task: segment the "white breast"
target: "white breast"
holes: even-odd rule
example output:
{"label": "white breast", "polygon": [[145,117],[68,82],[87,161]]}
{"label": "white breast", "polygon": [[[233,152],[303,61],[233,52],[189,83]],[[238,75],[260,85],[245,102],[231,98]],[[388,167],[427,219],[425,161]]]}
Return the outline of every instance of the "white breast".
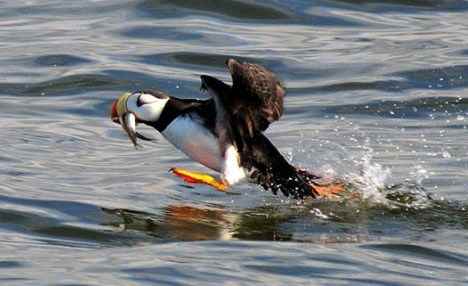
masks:
{"label": "white breast", "polygon": [[240,161],[239,154],[236,148],[232,144],[228,144],[225,149],[223,167],[222,171],[223,177],[229,184],[229,185],[233,185],[241,181],[246,177],[246,173],[244,169],[240,165]]}
{"label": "white breast", "polygon": [[162,133],[165,138],[192,159],[215,171],[220,172],[222,169],[222,156],[220,152],[217,138],[205,127],[202,124],[200,119],[195,116],[179,116],[168,125]]}

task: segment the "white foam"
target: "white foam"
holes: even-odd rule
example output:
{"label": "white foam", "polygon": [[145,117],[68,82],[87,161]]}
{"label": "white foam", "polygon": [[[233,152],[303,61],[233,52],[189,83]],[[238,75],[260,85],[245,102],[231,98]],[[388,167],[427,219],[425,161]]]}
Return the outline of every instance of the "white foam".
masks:
{"label": "white foam", "polygon": [[380,164],[372,162],[373,152],[372,148],[367,148],[366,153],[362,156],[362,160],[356,161],[359,173],[350,173],[345,175],[345,180],[355,186],[361,195],[362,198],[376,203],[387,203],[384,191],[387,181],[391,174],[391,169],[384,167]]}

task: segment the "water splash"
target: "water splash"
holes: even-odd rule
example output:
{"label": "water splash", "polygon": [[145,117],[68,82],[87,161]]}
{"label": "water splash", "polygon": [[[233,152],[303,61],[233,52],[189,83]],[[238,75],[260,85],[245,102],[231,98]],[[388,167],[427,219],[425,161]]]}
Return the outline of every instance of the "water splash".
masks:
{"label": "water splash", "polygon": [[421,165],[416,165],[413,170],[410,171],[410,178],[415,181],[417,185],[421,185],[423,181],[424,180],[429,178],[429,172]]}
{"label": "water splash", "polygon": [[391,170],[379,164],[372,161],[373,155],[373,150],[367,146],[367,150],[362,159],[356,162],[359,172],[360,173],[350,173],[345,175],[345,180],[351,184],[361,195],[362,199],[376,203],[387,203],[386,195],[383,191],[386,187],[386,183],[391,174]]}
{"label": "water splash", "polygon": [[[347,183],[349,191],[354,195],[344,200],[349,200],[354,198],[358,198],[358,205],[355,204],[357,200],[353,200],[353,205],[358,208],[365,207],[380,207],[405,210],[410,209],[420,209],[429,207],[433,202],[432,198],[422,186],[422,182],[429,177],[429,173],[420,165],[416,166],[409,174],[409,178],[395,178],[392,174],[392,169],[377,162],[373,159],[375,154],[374,150],[370,146],[370,139],[363,138],[364,143],[359,146],[360,152],[356,155],[349,155],[357,152],[348,152],[345,147],[327,146],[335,150],[326,153],[326,160],[315,157],[313,163],[309,158],[310,154],[318,154],[317,150],[312,150],[313,146],[319,145],[301,138],[298,148],[294,148],[290,154],[289,158],[296,164],[300,162],[302,166],[307,165],[307,162],[317,164],[318,160],[322,165],[314,170],[313,172],[321,176],[326,180],[332,180],[338,178]],[[334,158],[331,163],[330,157]],[[316,216],[321,217],[320,213]]]}

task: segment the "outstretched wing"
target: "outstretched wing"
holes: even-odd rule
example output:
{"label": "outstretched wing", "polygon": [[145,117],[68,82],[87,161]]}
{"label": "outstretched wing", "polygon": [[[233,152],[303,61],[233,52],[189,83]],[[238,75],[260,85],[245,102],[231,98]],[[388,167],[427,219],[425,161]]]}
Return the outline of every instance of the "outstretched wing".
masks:
{"label": "outstretched wing", "polygon": [[243,163],[245,167],[253,171],[251,177],[266,190],[271,190],[275,195],[279,191],[286,196],[290,196],[296,199],[302,199],[306,197],[317,197],[318,195],[313,185],[309,181],[312,175],[308,178],[304,175],[288,162],[266,136],[261,133],[257,133],[251,143],[251,148],[246,151],[243,155]]}
{"label": "outstretched wing", "polygon": [[230,102],[234,105],[232,109],[234,117],[246,128],[250,137],[253,137],[256,131],[265,131],[271,123],[279,119],[283,113],[283,101],[285,94],[285,90],[282,86],[276,75],[261,65],[248,63],[240,63],[233,59],[229,59],[226,63],[231,74],[233,83]]}
{"label": "outstretched wing", "polygon": [[270,124],[280,118],[283,112],[283,103],[285,91],[281,84],[275,75],[264,67],[256,64],[246,63],[240,63],[233,59],[225,61],[231,74],[233,83],[231,87],[220,80],[211,76],[203,75],[201,77],[202,84],[201,88],[207,90],[215,100],[216,104],[217,118],[217,124],[222,126],[229,138],[236,146],[241,153],[248,149],[251,144],[252,139],[259,133],[267,129]]}

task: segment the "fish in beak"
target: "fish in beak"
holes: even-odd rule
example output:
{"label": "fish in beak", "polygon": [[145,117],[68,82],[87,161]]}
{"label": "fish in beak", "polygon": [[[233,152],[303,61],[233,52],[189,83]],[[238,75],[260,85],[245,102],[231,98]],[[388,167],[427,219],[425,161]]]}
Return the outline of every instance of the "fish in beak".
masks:
{"label": "fish in beak", "polygon": [[137,118],[134,113],[129,111],[127,108],[127,102],[128,98],[133,94],[130,93],[125,93],[112,103],[111,110],[111,120],[116,123],[120,124],[124,130],[127,134],[130,140],[135,147],[136,148],[142,146],[137,143],[137,138],[147,141],[153,141],[154,139],[149,138],[137,132],[136,129],[138,122]]}

